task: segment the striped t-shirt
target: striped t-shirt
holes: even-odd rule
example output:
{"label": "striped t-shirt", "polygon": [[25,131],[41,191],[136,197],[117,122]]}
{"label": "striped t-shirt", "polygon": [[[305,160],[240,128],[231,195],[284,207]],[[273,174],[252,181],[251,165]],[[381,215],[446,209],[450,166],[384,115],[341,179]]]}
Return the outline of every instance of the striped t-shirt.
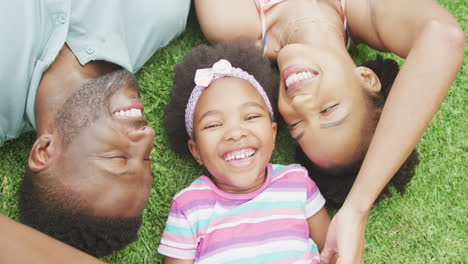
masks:
{"label": "striped t-shirt", "polygon": [[267,176],[264,184],[256,191],[244,194],[237,194],[227,193],[219,189],[207,176],[201,176],[174,197],[164,232],[158,250],[160,254],[179,259],[194,259],[198,263],[319,263],[319,255],[317,246],[309,237],[309,231],[307,219],[320,210],[324,205],[325,201],[314,182],[309,178],[307,170],[298,165],[277,165],[269,164],[267,168]]}

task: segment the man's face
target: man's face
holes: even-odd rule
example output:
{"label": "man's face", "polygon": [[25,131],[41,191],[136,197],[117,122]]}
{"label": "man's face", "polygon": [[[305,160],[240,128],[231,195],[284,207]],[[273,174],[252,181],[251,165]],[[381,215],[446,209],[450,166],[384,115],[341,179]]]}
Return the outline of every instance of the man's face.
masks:
{"label": "man's face", "polygon": [[154,143],[154,130],[146,125],[147,121],[141,115],[143,106],[139,98],[137,82],[129,72],[119,71],[91,81],[83,86],[81,90],[70,97],[58,115],[56,123],[62,137],[63,147],[55,165],[57,178],[64,190],[77,198],[79,206],[85,212],[95,216],[112,217],[131,217],[140,215],[148,201],[153,176],[149,156]]}

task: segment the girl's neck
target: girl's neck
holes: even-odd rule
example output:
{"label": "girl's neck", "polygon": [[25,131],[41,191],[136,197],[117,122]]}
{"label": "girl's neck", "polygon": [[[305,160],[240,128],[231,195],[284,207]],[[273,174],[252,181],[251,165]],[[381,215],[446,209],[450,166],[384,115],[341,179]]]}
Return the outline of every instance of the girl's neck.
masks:
{"label": "girl's neck", "polygon": [[216,177],[212,176],[210,176],[210,178],[214,185],[221,191],[230,195],[242,194],[246,194],[247,195],[252,194],[262,188],[269,179],[268,176],[270,172],[269,168],[271,164],[268,164],[264,171],[263,175],[259,176],[253,184],[247,187],[241,187],[230,184],[223,183],[216,180]]}

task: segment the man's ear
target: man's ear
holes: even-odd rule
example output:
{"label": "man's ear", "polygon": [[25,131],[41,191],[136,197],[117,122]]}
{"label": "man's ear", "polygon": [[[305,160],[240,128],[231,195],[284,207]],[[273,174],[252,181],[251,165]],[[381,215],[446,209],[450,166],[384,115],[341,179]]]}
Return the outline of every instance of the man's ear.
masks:
{"label": "man's ear", "polygon": [[188,147],[192,155],[197,162],[201,165],[203,165],[203,161],[202,161],[198,151],[197,145],[195,141],[191,139],[189,139],[188,142]]}
{"label": "man's ear", "polygon": [[28,165],[30,170],[34,172],[39,172],[44,170],[48,168],[58,152],[56,139],[53,135],[49,134],[45,134],[36,139],[31,149],[28,161]]}
{"label": "man's ear", "polygon": [[376,94],[380,93],[381,89],[381,84],[379,79],[377,75],[372,70],[368,68],[363,66],[356,67],[356,71],[359,75],[361,79],[364,83],[364,87],[368,90],[369,93]]}

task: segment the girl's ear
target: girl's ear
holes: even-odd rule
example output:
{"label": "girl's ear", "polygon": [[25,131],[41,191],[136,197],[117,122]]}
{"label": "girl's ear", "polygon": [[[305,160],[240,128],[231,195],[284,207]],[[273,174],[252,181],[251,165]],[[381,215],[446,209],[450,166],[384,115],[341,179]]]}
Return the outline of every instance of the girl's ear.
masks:
{"label": "girl's ear", "polygon": [[203,161],[202,161],[198,151],[197,145],[195,141],[191,139],[189,139],[187,144],[190,151],[195,160],[201,165],[203,165]]}
{"label": "girl's ear", "polygon": [[41,135],[34,143],[31,149],[28,161],[28,165],[30,170],[34,172],[39,172],[44,170],[48,168],[52,162],[53,159],[58,150],[56,149],[55,138],[49,134]]}
{"label": "girl's ear", "polygon": [[277,129],[277,123],[273,121],[272,123],[271,121],[272,129],[274,134],[273,135],[274,142],[276,141]]}
{"label": "girl's ear", "polygon": [[359,75],[364,84],[365,89],[369,92],[373,94],[377,94],[380,93],[381,89],[381,84],[379,79],[377,75],[372,70],[368,68],[363,66],[356,67],[356,71]]}

